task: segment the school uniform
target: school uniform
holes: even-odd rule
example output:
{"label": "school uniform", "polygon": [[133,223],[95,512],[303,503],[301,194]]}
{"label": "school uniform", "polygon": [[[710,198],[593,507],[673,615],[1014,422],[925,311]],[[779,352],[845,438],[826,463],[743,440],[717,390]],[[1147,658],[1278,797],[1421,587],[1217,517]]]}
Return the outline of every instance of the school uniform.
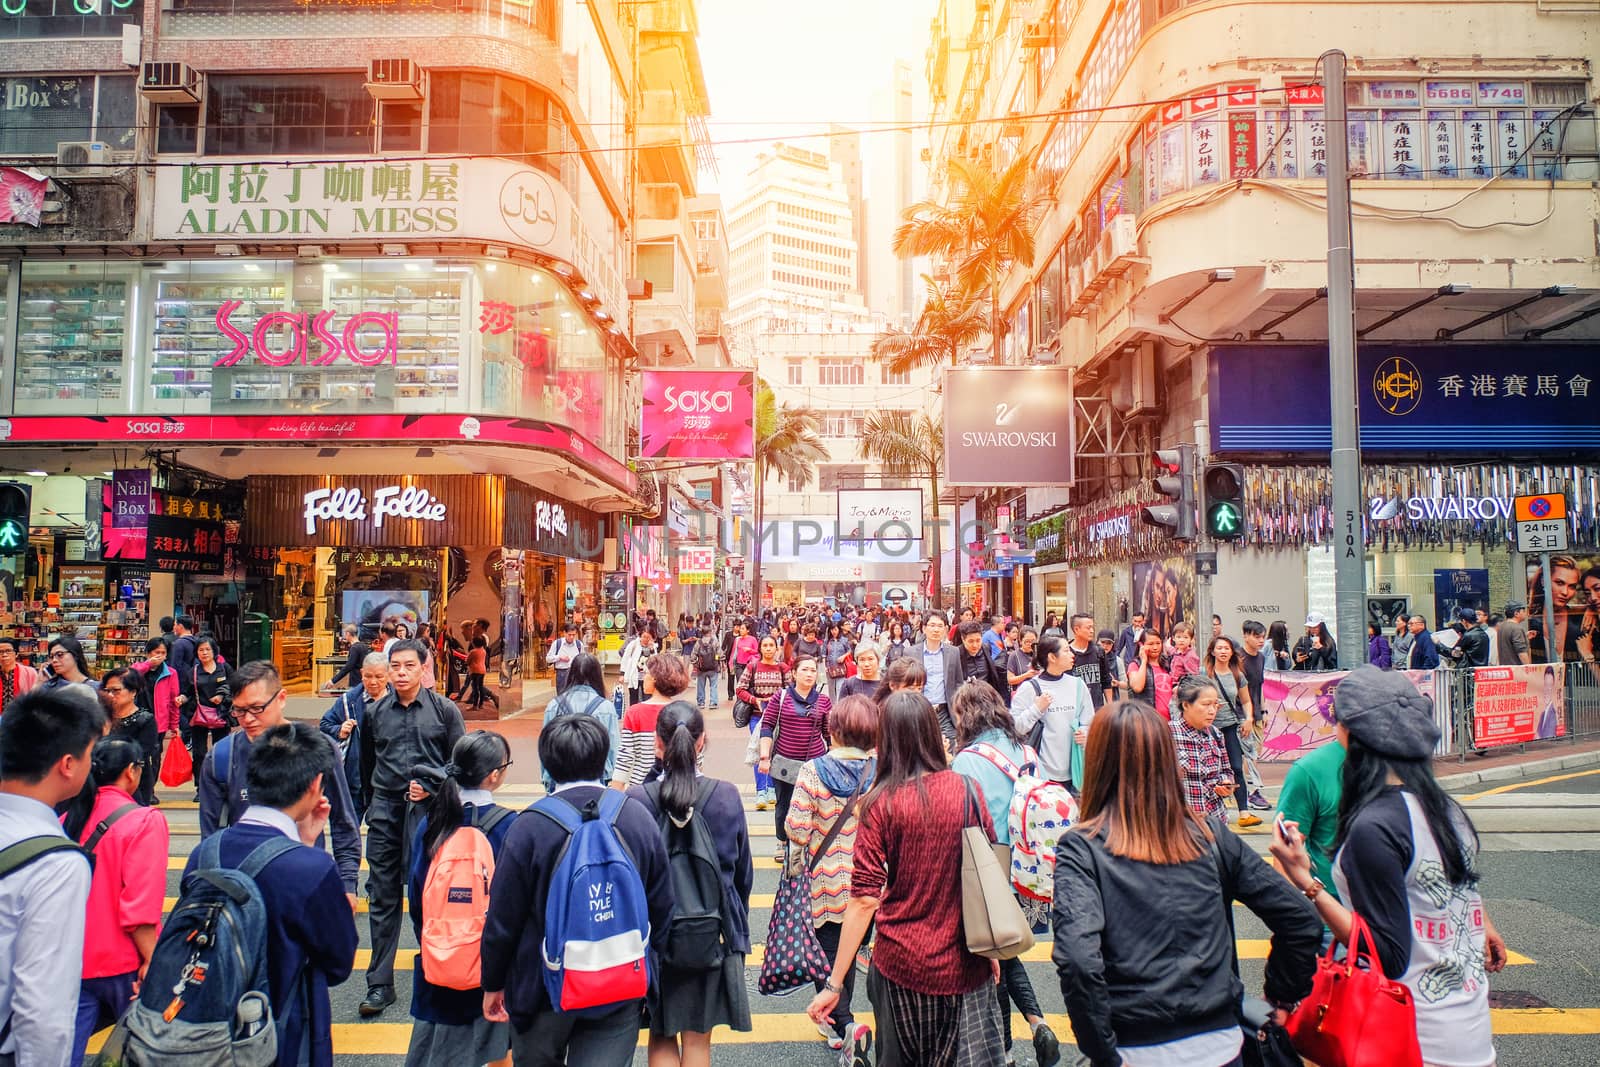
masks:
{"label": "school uniform", "polygon": [[[331,1012],[328,989],[345,981],[352,971],[358,940],[353,916],[345,895],[345,885],[331,857],[321,850],[301,846],[271,861],[255,879],[265,907],[269,994],[280,1029],[278,1065],[288,1067],[307,1062],[313,1067],[332,1067]],[[298,841],[297,829],[287,815],[276,809],[254,806],[247,809],[237,824],[221,831],[220,856],[222,865],[229,868],[242,862],[254,849],[280,833]],[[196,855],[191,853],[184,875],[194,868]]]}
{"label": "school uniform", "polygon": [[[466,990],[437,986],[427,980],[420,950],[415,956],[410,1014],[414,1020],[406,1062],[407,1067],[455,1067],[460,1064],[483,1064],[503,1059],[510,1047],[510,1029],[507,1023],[489,1022],[482,1014],[482,987]],[[424,919],[423,892],[430,867],[423,844],[428,822],[424,818],[419,824],[412,844],[408,889],[409,911],[414,936],[420,944]],[[494,807],[491,790],[462,788],[463,826],[472,825]],[[515,818],[503,818],[486,834],[497,863]]]}
{"label": "school uniform", "polygon": [[[503,991],[513,1029],[512,1048],[517,1067],[546,1067],[560,1064],[587,1065],[631,1062],[637,1041],[642,1000],[631,1000],[593,1016],[563,1013],[552,1006],[545,985],[543,955],[544,918],[551,882],[568,835],[558,823],[536,812],[524,812],[514,819],[497,862],[482,945],[482,979],[485,992]],[[640,873],[649,907],[652,965],[666,938],[675,900],[663,839],[647,807],[630,799],[624,805],[614,825]],[[603,795],[605,786],[598,782],[567,783],[555,791],[580,810]]]}

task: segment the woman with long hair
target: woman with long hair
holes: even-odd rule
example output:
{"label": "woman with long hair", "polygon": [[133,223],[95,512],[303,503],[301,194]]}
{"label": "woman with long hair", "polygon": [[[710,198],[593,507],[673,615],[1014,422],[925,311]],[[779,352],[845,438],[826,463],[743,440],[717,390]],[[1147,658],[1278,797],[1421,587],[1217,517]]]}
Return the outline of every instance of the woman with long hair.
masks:
{"label": "woman with long hair", "polygon": [[84,919],[83,960],[71,1062],[81,1065],[91,1033],[122,1016],[152,955],[160,928],[167,877],[169,828],[162,814],[135,801],[144,775],[144,750],[135,742],[114,735],[97,740],[91,752],[89,783],[95,797],[83,825],[73,835],[81,846],[94,842],[92,877]]}
{"label": "woman with long hair", "polygon": [[83,684],[97,689],[98,685],[89,675],[87,662],[82,646],[75,636],[61,635],[50,639],[47,647],[49,676],[40,684],[40,688],[50,689],[69,684]]}
{"label": "woman with long hair", "polygon": [[[493,792],[502,786],[512,762],[508,741],[496,732],[476,730],[458,739],[442,774],[423,766],[415,770],[430,794],[412,846],[408,885],[409,915],[419,944],[429,919],[424,893],[429,870],[447,840],[464,827],[473,827],[485,835],[496,858],[513,825],[515,812],[494,802]],[[435,984],[427,976],[420,951],[415,960],[411,1014],[414,1020],[406,1060],[407,1067],[453,1067],[461,1065],[505,1064],[510,1048],[510,1024],[491,1022],[483,1017],[483,989],[458,989]]]}
{"label": "woman with long hair", "polygon": [[[785,823],[786,835],[810,869],[812,917],[817,939],[830,958],[838,949],[848,902],[861,795],[871,787],[875,773],[879,717],[879,708],[867,695],[851,694],[843,696],[830,714],[831,747],[827,753],[802,765]],[[831,1048],[838,1050],[849,1044],[854,1054],[860,1036],[851,1007],[856,967],[846,973],[839,1005],[831,1021],[818,1024]],[[830,844],[826,841],[837,823],[838,831]],[[827,853],[817,855],[827,842]]]}
{"label": "woman with long hair", "polygon": [[1272,656],[1271,665],[1274,670],[1284,671],[1292,669],[1292,661],[1287,621],[1279,619],[1271,623],[1268,629],[1268,645]]}
{"label": "woman with long hair", "polygon": [[838,698],[841,684],[846,680],[849,662],[853,649],[853,643],[846,632],[848,628],[838,622],[831,622],[827,628],[827,638],[824,649],[824,663],[829,697],[834,700]]}
{"label": "woman with long hair", "polygon": [[993,825],[987,809],[968,780],[948,768],[940,725],[934,709],[919,692],[895,692],[883,705],[879,741],[877,778],[861,803],[850,898],[830,977],[807,1010],[818,1025],[833,1017],[848,972],[870,924],[876,923],[876,936],[867,993],[877,1018],[878,1067],[953,1067],[957,1064],[1000,1065],[1005,1058],[993,963],[968,951],[962,927],[961,868],[964,826],[981,826],[992,839]]}
{"label": "woman with long hair", "polygon": [[885,668],[891,665],[897,660],[910,655],[910,644],[906,637],[907,630],[906,625],[902,620],[897,618],[890,623],[886,632],[883,654],[883,661]]}
{"label": "woman with long hair", "polygon": [[230,709],[232,695],[229,683],[230,672],[219,662],[217,642],[209,635],[198,638],[195,646],[196,662],[187,679],[180,677],[179,682],[187,699],[182,708],[188,712],[189,740],[191,753],[195,768],[200,767],[208,750],[229,733],[232,726]]}
{"label": "woman with long hair", "polygon": [[1220,698],[1214,725],[1223,737],[1234,782],[1233,798],[1240,812],[1238,822],[1239,827],[1259,826],[1262,820],[1250,812],[1248,805],[1248,791],[1244,786],[1244,756],[1241,737],[1249,735],[1253,730],[1255,713],[1248,685],[1231,639],[1220,635],[1211,640],[1206,650],[1203,675],[1214,683]]}
{"label": "woman with long hair", "polygon": [[138,699],[141,688],[141,675],[131,668],[123,667],[107,672],[100,684],[101,703],[106,710],[109,723],[108,737],[120,738],[137,744],[141,750],[143,771],[138,783],[136,798],[141,805],[151,806],[154,801],[154,790],[161,751],[160,736],[153,711],[139,706]]}
{"label": "woman with long hair", "polygon": [[1164,648],[1164,643],[1160,634],[1150,629],[1145,629],[1139,641],[1135,658],[1127,666],[1129,697],[1150,705],[1164,718],[1170,719],[1174,680]]}
{"label": "woman with long hair", "polygon": [[[1029,759],[1009,709],[989,685],[971,679],[958,688],[951,703],[958,731],[957,750],[950,767],[977,784],[993,824],[995,844],[1010,852],[1009,816],[1016,777]],[[1047,1022],[1021,959],[1000,960],[998,990],[1005,1050],[1012,1048],[1011,1006],[1013,1002],[1031,1028],[1036,1061],[1042,1067],[1049,1067],[1060,1060],[1060,1042]],[[1027,915],[1041,931],[1048,919],[1047,908],[1017,896]],[[1009,872],[1009,856],[1004,868]]]}
{"label": "woman with long hair", "polygon": [[1019,687],[1012,698],[1010,711],[1017,730],[1026,737],[1042,719],[1043,724],[1037,752],[1040,774],[1050,780],[1065,784],[1075,792],[1081,788],[1082,766],[1082,748],[1091,721],[1096,713],[1092,697],[1085,682],[1073,672],[1074,652],[1063,636],[1041,636],[1035,648],[1035,665],[1040,671],[1039,675]]}
{"label": "woman with long hair", "polygon": [[655,765],[655,747],[656,719],[661,709],[688,689],[691,679],[689,663],[677,654],[662,652],[652,656],[644,664],[643,685],[646,699],[627,708],[620,725],[620,748],[611,780],[612,788],[622,790],[631,785],[642,785]]}
{"label": "woman with long hair", "polygon": [[796,663],[791,684],[767,700],[761,716],[758,770],[772,775],[775,794],[775,817],[778,861],[782,864],[787,859],[785,823],[800,765],[823,754],[827,748],[828,717],[832,707],[832,700],[818,685],[818,659],[804,654]]}
{"label": "woman with long hair", "polygon": [[773,633],[759,639],[758,655],[743,668],[736,686],[736,699],[754,707],[755,711],[750,717],[749,727],[751,738],[746,760],[754,767],[756,794],[755,810],[772,810],[776,804],[776,794],[772,779],[759,765],[759,737],[764,709],[768,700],[788,686],[790,679],[789,669],[781,659],[780,641]]}
{"label": "woman with long hair", "polygon": [[1336,941],[1347,942],[1355,913],[1367,923],[1384,974],[1413,990],[1419,1044],[1425,1064],[1488,1065],[1495,1063],[1486,974],[1501,971],[1507,960],[1506,945],[1487,915],[1479,887],[1477,834],[1467,814],[1434,778],[1431,759],[1439,737],[1431,703],[1405,675],[1364,665],[1347,675],[1334,692],[1337,742],[1346,747],[1333,869],[1338,898],[1313,874],[1311,859],[1296,821],[1282,824],[1269,848],[1291,884],[1311,900]]}
{"label": "woman with long hair", "polygon": [[718,967],[691,970],[663,960],[648,996],[650,1067],[708,1067],[711,1061],[711,1030],[722,1025],[740,1033],[753,1030],[745,981],[745,956],[749,951],[748,908],[753,879],[753,863],[742,798],[733,783],[697,775],[697,766],[706,742],[703,713],[688,700],[676,700],[662,708],[655,723],[655,751],[663,769],[660,777],[644,786],[630,787],[629,794],[648,808],[666,840],[669,854],[687,844],[674,845],[676,833],[694,834],[694,820],[700,820],[714,842],[721,890],[721,941],[725,952]]}
{"label": "woman with long hair", "polygon": [[[611,782],[622,746],[619,719],[612,701],[605,694],[602,665],[593,653],[583,652],[574,658],[569,668],[566,688],[547,705],[544,714],[545,725],[564,714],[590,714],[606,727],[610,742],[606,763],[606,781]],[[541,779],[547,791],[553,790],[554,782],[541,767]]]}
{"label": "woman with long hair", "polygon": [[[1101,710],[1089,732],[1079,821],[1062,837],[1058,849],[1053,908],[1053,954],[1076,1043],[1094,1067],[1147,1067],[1177,1063],[1192,1067],[1239,1067],[1243,1038],[1237,1016],[1242,989],[1236,973],[1230,900],[1242,902],[1266,924],[1273,935],[1265,969],[1265,997],[1275,1007],[1279,1023],[1310,990],[1322,928],[1312,909],[1233,833],[1214,831],[1184,803],[1170,726],[1145,703],[1124,700]],[[1160,901],[1159,922],[1152,919],[1154,901]]]}
{"label": "woman with long hair", "polygon": [[1388,638],[1380,624],[1369,620],[1367,627],[1367,654],[1369,663],[1387,671],[1393,664],[1393,652]]}

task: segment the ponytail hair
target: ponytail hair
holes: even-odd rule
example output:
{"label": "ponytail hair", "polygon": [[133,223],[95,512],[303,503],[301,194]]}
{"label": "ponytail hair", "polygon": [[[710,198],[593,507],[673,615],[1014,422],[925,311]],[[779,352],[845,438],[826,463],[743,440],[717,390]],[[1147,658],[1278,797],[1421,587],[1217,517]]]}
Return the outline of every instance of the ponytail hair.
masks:
{"label": "ponytail hair", "polygon": [[662,809],[676,822],[681,824],[688,820],[695,795],[698,757],[697,745],[704,735],[705,728],[702,713],[692,702],[679,700],[666,704],[657,715],[656,736],[662,747],[662,772],[660,778],[660,800]]}
{"label": "ponytail hair", "polygon": [[143,762],[145,754],[138,743],[127,739],[106,737],[97,741],[93,747],[91,757],[91,772],[93,783],[97,788],[115,783],[129,767]]}
{"label": "ponytail hair", "polygon": [[426,815],[427,821],[423,844],[427,860],[431,863],[443,842],[465,823],[465,814],[461,796],[461,788],[479,788],[488,777],[510,759],[509,744],[503,736],[491,731],[478,730],[461,737],[453,748],[450,760],[441,773],[419,766],[413,773],[429,790],[431,794]]}

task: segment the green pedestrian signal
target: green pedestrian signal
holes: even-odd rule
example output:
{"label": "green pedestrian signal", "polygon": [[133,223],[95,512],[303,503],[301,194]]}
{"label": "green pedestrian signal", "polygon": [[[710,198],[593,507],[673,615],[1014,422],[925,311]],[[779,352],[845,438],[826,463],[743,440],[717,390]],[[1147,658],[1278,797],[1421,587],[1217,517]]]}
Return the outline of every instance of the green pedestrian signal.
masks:
{"label": "green pedestrian signal", "polygon": [[25,552],[28,548],[31,518],[31,486],[18,483],[0,483],[0,555],[16,555]]}
{"label": "green pedestrian signal", "polygon": [[1202,480],[1204,496],[1203,511],[1206,535],[1216,541],[1230,541],[1242,539],[1246,535],[1243,497],[1245,480],[1243,466],[1231,463],[1213,463],[1207,465]]}
{"label": "green pedestrian signal", "polygon": [[14,519],[6,519],[0,522],[0,551],[18,551],[26,545],[29,531]]}

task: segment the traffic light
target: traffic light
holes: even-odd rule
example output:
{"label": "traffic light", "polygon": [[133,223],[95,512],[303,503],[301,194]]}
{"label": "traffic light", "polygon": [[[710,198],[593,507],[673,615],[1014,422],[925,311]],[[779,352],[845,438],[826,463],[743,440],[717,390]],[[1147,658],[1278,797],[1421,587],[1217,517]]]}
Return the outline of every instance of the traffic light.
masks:
{"label": "traffic light", "polygon": [[1151,482],[1151,489],[1174,502],[1147,506],[1142,509],[1141,518],[1145,524],[1167,528],[1174,539],[1193,540],[1196,534],[1194,486],[1194,468],[1195,450],[1193,445],[1181,444],[1174,448],[1155,451],[1157,475]]}
{"label": "traffic light", "polygon": [[19,555],[28,550],[31,518],[31,486],[17,483],[0,483],[0,555]]}
{"label": "traffic light", "polygon": [[1245,536],[1244,483],[1243,466],[1231,463],[1213,463],[1207,465],[1203,479],[1205,528],[1207,536],[1216,541],[1233,541]]}

